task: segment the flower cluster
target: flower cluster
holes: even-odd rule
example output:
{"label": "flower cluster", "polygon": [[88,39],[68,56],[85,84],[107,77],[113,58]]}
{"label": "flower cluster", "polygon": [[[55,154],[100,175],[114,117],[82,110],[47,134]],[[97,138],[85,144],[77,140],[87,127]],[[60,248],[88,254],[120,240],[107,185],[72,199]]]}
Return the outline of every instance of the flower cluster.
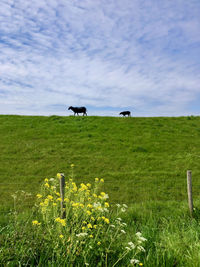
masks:
{"label": "flower cluster", "polygon": [[[126,223],[118,216],[127,210],[127,205],[123,204],[124,205],[117,204],[116,218],[110,210],[110,205],[108,201],[109,197],[106,193],[101,190],[104,180],[95,177],[94,186],[89,183],[81,183],[79,184],[74,181],[73,176],[69,177],[65,182],[65,191],[64,195],[60,193],[60,187],[59,189],[60,179],[65,176],[59,172],[56,178],[45,178],[43,183],[41,192],[37,194],[37,206],[40,216],[40,224],[36,219],[31,223],[34,225],[40,225],[49,230],[45,230],[46,238],[54,242],[54,246],[59,253],[64,253],[66,258],[70,260],[75,256],[81,258],[85,266],[92,254],[104,255],[100,257],[105,258],[109,251],[115,251],[114,247],[118,244],[122,244],[122,243],[126,236]],[[121,258],[117,259],[116,263],[131,252],[137,254],[144,251],[142,244],[145,240],[139,232],[136,235],[137,242],[135,244],[129,241],[128,245],[120,246],[120,249],[123,249]],[[71,165],[72,172],[75,165]],[[130,259],[132,264],[134,259]],[[96,254],[95,254],[91,251],[96,251]]]}

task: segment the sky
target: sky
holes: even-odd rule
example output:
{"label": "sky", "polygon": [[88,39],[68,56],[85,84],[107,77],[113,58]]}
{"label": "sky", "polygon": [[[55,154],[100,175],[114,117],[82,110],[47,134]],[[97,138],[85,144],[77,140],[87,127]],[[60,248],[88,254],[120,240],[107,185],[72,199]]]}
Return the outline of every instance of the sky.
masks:
{"label": "sky", "polygon": [[88,115],[111,116],[117,116],[122,110],[130,110],[133,116],[145,117],[152,116],[177,116],[200,115],[200,0],[194,0],[67,0],[0,0],[0,114],[39,115],[73,115],[68,106],[87,106]]}

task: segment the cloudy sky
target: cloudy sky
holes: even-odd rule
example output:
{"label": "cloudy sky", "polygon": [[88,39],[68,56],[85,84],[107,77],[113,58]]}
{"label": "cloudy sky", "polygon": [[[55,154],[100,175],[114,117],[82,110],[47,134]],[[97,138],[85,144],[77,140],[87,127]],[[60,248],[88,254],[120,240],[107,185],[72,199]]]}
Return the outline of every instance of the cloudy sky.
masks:
{"label": "cloudy sky", "polygon": [[131,110],[134,116],[175,116],[200,114],[200,0],[62,0],[0,0],[0,114],[51,115],[68,115],[72,113],[66,109],[70,105],[87,107],[89,115],[103,115],[114,116],[123,110]]}

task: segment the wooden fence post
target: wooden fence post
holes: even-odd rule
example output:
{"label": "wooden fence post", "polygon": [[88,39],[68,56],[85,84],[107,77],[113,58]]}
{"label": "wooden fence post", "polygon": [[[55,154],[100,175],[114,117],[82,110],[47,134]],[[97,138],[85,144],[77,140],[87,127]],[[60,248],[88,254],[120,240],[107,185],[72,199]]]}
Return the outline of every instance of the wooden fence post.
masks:
{"label": "wooden fence post", "polygon": [[64,218],[66,218],[66,213],[64,201],[65,187],[65,177],[63,173],[60,173],[61,176],[60,181],[60,189],[61,205],[61,216],[62,220]]}
{"label": "wooden fence post", "polygon": [[187,172],[187,184],[188,198],[188,202],[189,206],[190,214],[192,217],[193,209],[193,205],[192,190],[192,173],[189,169]]}

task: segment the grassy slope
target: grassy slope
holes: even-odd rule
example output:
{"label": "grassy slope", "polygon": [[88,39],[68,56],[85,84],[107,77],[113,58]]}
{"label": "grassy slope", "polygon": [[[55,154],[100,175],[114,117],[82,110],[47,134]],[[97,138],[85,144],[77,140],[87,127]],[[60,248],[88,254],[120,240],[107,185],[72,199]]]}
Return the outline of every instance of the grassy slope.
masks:
{"label": "grassy slope", "polygon": [[[157,266],[178,266],[183,267],[194,266],[198,267],[200,260],[199,246],[200,238],[200,228],[199,224],[200,210],[196,208],[194,219],[189,218],[187,203],[183,201],[182,203],[175,201],[186,199],[186,169],[193,169],[193,187],[195,202],[195,207],[199,207],[200,202],[198,197],[200,189],[199,183],[200,169],[200,155],[199,151],[200,141],[200,117],[160,118],[117,118],[89,117],[85,118],[63,117],[34,117],[12,116],[0,116],[0,198],[0,211],[5,210],[12,204],[11,194],[20,189],[34,193],[38,192],[41,181],[46,177],[52,177],[58,172],[70,173],[70,163],[76,164],[75,171],[76,181],[81,182],[86,181],[91,182],[97,176],[105,179],[105,191],[109,193],[111,202],[134,203],[124,216],[125,220],[128,224],[127,231],[127,238],[132,237],[136,231],[141,231],[147,239],[145,247],[146,251],[140,260],[148,267]],[[7,226],[9,214],[7,218],[0,216],[0,222]],[[25,217],[29,218],[29,212],[17,215],[22,218],[23,224]],[[32,199],[18,203],[21,205],[32,204]],[[156,202],[146,200],[161,200]]]}
{"label": "grassy slope", "polygon": [[56,116],[46,117],[16,116],[9,116],[1,115],[0,120],[0,152],[0,206],[4,207],[12,205],[10,195],[17,190],[22,189],[35,194],[38,190],[41,181],[46,177],[55,176],[57,172],[65,172],[67,177],[72,162],[76,165],[75,170],[76,181],[81,182],[85,181],[92,182],[95,177],[105,178],[105,191],[109,193],[112,202],[121,202],[130,203],[150,200],[182,200],[186,198],[186,169],[192,169],[193,175],[194,194],[196,197],[200,190],[199,184],[200,170],[200,117],[158,118],[122,118],[100,117],[60,117]]}

